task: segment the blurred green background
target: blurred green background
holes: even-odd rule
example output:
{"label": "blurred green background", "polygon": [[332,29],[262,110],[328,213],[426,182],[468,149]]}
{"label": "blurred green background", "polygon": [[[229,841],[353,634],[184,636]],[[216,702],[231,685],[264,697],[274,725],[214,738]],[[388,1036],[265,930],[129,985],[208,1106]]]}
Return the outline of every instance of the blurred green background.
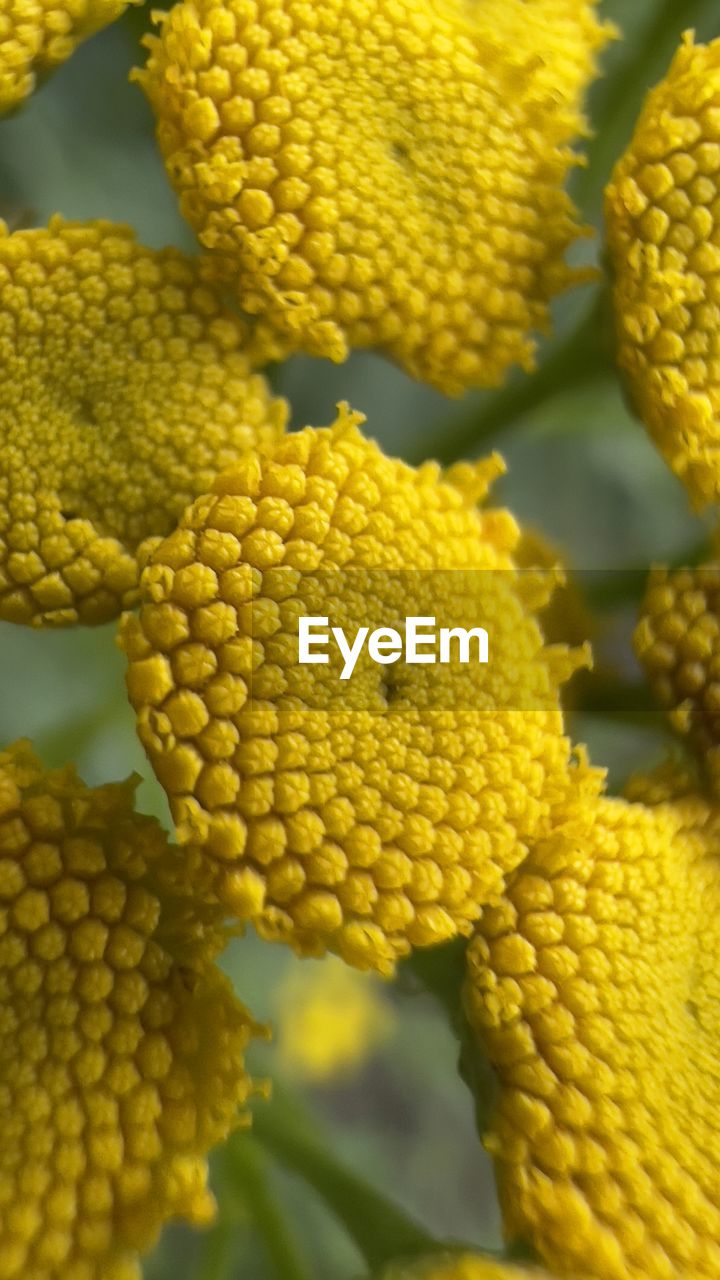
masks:
{"label": "blurred green background", "polygon": [[[632,682],[637,677],[627,648],[638,599],[638,578],[616,572],[689,555],[704,535],[681,490],[628,412],[611,365],[609,324],[595,284],[576,291],[556,305],[554,338],[540,350],[538,375],[511,379],[506,389],[453,402],[414,383],[379,357],[359,354],[341,368],[298,357],[273,374],[277,388],[291,399],[294,424],[330,422],[341,397],[368,414],[367,430],[389,450],[414,461],[436,454],[446,460],[499,448],[510,468],[495,494],[521,519],[550,537],[570,565],[591,572],[581,578],[605,609],[596,637],[600,658]],[[432,1234],[493,1246],[499,1239],[491,1172],[476,1140],[470,1097],[456,1072],[457,1045],[442,1009],[406,973],[392,986],[358,978],[356,994],[327,994],[325,1018],[357,1001],[360,1028],[369,1006],[383,1023],[376,1047],[322,1081],[307,1079],[308,1067],[293,1057],[286,1018],[323,985],[319,963],[298,961],[248,934],[224,959],[241,995],[256,1015],[278,1027],[278,1044],[253,1053],[252,1066],[278,1081],[281,1104],[289,1094],[307,1110],[309,1130],[327,1135],[333,1158],[390,1196]],[[192,236],[180,220],[154,144],[151,117],[139,88],[128,83],[128,70],[143,58],[138,42],[149,15],[138,9],[87,43],[15,117],[0,124],[0,214],[40,224],[56,210],[71,218],[107,217],[132,223],[145,243],[193,248]],[[73,760],[91,784],[140,773],[139,805],[168,821],[164,803],[135,738],[112,627],[42,635],[0,623],[0,743],[30,735],[48,765]],[[361,1256],[316,1191],[254,1140],[215,1160],[214,1183],[221,1209],[218,1226],[204,1237],[173,1226],[146,1265],[147,1280],[270,1280],[282,1271],[288,1280],[345,1280],[364,1271]],[[662,76],[682,31],[691,26],[703,40],[720,34],[718,4],[685,0],[607,0],[601,7],[626,33],[605,55],[606,74],[590,95],[594,135],[586,146],[589,164],[573,173],[572,188],[585,218],[600,231],[603,185],[629,137],[645,90]],[[647,764],[665,748],[660,720],[642,702],[613,694],[612,678],[606,691],[573,700],[572,728],[618,785],[630,769]],[[583,254],[601,260],[600,236],[583,246]],[[582,359],[572,336],[584,324]]]}

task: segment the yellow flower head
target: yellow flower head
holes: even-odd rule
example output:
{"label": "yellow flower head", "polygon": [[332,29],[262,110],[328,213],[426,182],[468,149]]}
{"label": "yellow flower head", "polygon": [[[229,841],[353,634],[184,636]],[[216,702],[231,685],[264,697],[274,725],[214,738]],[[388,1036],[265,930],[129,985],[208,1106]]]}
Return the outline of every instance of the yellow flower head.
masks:
{"label": "yellow flower head", "polygon": [[361,974],[329,955],[321,963],[305,962],[291,969],[278,988],[275,1006],[277,1015],[276,1056],[283,1070],[292,1079],[320,1083],[350,1074],[362,1067],[391,1032],[393,1021],[391,1007],[377,986],[379,980],[372,975]]}
{"label": "yellow flower head", "polygon": [[672,571],[660,567],[652,571],[642,609],[642,615],[634,636],[635,650],[649,677],[654,693],[667,712],[670,724],[698,756],[710,783],[720,796],[720,565],[704,565],[697,568]]}
{"label": "yellow flower head", "polygon": [[225,938],[210,912],[196,912],[159,825],[132,812],[133,783],[88,790],[70,768],[45,774],[25,742],[0,755],[0,1277],[4,1280],[130,1280],[140,1277],[135,1255],[151,1246],[166,1219],[179,1215],[203,1224],[214,1211],[207,1185],[207,1150],[234,1128],[251,1087],[243,1062],[245,1047],[256,1028],[211,960]]}
{"label": "yellow flower head", "polygon": [[350,348],[379,348],[412,374],[453,395],[477,385],[497,385],[514,362],[533,367],[533,331],[547,328],[549,299],[581,274],[567,268],[563,254],[580,230],[562,183],[574,158],[568,144],[584,128],[579,104],[608,32],[595,20],[593,0],[505,0],[495,3],[437,0],[184,0],[159,17],[161,34],[147,39],[151,57],[138,76],[158,117],[158,139],[183,212],[214,260],[217,276],[234,287],[244,311],[264,318],[283,346],[343,361]]}
{"label": "yellow flower head", "polygon": [[284,404],[271,399],[269,389],[244,349],[245,328],[201,282],[196,263],[174,249],[155,251],[138,246],[130,229],[105,222],[67,223],[55,217],[47,229],[9,233],[0,227],[0,618],[34,625],[105,622],[136,598],[139,557],[152,539],[169,533],[186,504],[208,487],[217,472],[255,442],[274,439],[284,424]]}
{"label": "yellow flower head", "polygon": [[16,107],[33,92],[38,81],[68,59],[81,42],[119,17],[130,4],[141,0],[68,0],[64,3],[53,0],[0,0],[0,115]]}
{"label": "yellow flower head", "polygon": [[500,1197],[507,1231],[530,1242],[548,1267],[565,1278],[579,1270],[599,1280],[715,1280],[720,1273],[720,1073],[717,1066],[720,1031],[720,810],[688,791],[688,780],[663,773],[637,784],[634,795],[654,805],[604,798],[568,808],[566,820],[534,849],[499,901],[485,910],[470,951],[466,1005],[469,1019],[498,1076],[496,1107],[486,1142],[497,1161]]}
{"label": "yellow flower head", "polygon": [[629,149],[618,164],[605,198],[610,261],[615,275],[614,293],[619,359],[641,418],[673,471],[683,480],[695,505],[701,507],[720,496],[720,132],[720,40],[695,47],[689,34],[673,61],[667,76],[648,96]]}
{"label": "yellow flower head", "polygon": [[450,1253],[433,1255],[425,1259],[393,1264],[381,1274],[381,1280],[552,1280],[548,1273],[533,1267],[520,1266],[471,1253]]}
{"label": "yellow flower head", "polygon": [[[386,457],[357,431],[358,417],[344,407],[332,429],[306,429],[235,465],[186,511],[177,530],[156,549],[142,576],[140,617],[126,617],[122,638],[129,660],[128,687],[142,741],[169,798],[181,843],[199,849],[218,898],[269,937],[285,939],[303,953],[320,954],[329,946],[350,963],[389,972],[397,955],[469,930],[482,902],[524,855],[526,846],[574,775],[559,706],[559,686],[587,656],[560,646],[545,647],[534,613],[547,599],[547,575],[515,570],[512,554],[519,530],[508,512],[475,508],[502,464],[497,459],[453,469],[444,480],[432,462],[416,470]],[[432,616],[443,610],[450,624],[481,618],[492,639],[493,655],[488,666],[378,666],[365,650],[350,681],[342,681],[337,651],[324,666],[298,664],[299,616],[326,616],[353,640],[359,627],[402,626],[407,615]]]}

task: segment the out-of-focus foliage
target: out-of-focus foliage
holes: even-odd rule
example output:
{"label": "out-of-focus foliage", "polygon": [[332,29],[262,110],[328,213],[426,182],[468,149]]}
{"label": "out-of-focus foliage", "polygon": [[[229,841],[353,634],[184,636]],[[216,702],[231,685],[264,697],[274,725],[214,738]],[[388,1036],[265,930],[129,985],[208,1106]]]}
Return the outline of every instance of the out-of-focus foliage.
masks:
{"label": "out-of-focus foliage", "polygon": [[[368,415],[368,430],[387,449],[415,462],[427,455],[476,455],[500,446],[510,469],[494,497],[549,537],[574,566],[589,570],[582,583],[604,612],[595,644],[602,667],[639,681],[629,641],[642,588],[626,592],[618,569],[643,569],[652,559],[680,561],[698,541],[698,522],[691,517],[684,494],[625,405],[607,353],[609,324],[601,308],[588,323],[581,353],[556,354],[600,290],[590,285],[567,296],[555,310],[556,336],[540,353],[540,374],[511,376],[508,391],[474,394],[457,404],[421,386],[378,357],[362,353],[341,367],[297,357],[275,373],[275,387],[291,399],[296,424],[331,421],[336,401],[345,398]],[[297,1089],[344,1165],[392,1196],[431,1232],[479,1246],[497,1244],[497,1216],[488,1165],[477,1143],[469,1095],[456,1072],[457,1046],[442,1008],[425,995],[399,999],[391,985],[385,998],[395,1005],[395,1034],[374,1048],[350,1079]],[[193,249],[192,236],[179,217],[154,141],[150,113],[138,88],[127,83],[127,72],[141,60],[138,43],[149,15],[132,9],[119,22],[84,45],[16,117],[0,122],[0,212],[13,226],[41,223],[57,210],[70,219],[105,217],[132,222],[142,243]],[[138,807],[167,820],[166,804],[136,740],[111,627],[41,635],[7,624],[0,626],[0,743],[30,734],[48,765],[74,760],[89,784],[139,771]],[[368,1269],[319,1198],[248,1139],[215,1159],[215,1187],[221,1207],[218,1225],[206,1237],[173,1228],[146,1264],[147,1280],[271,1280],[273,1251],[283,1244],[273,1213],[287,1219],[312,1280],[346,1280]],[[720,16],[713,0],[607,0],[601,11],[627,31],[604,58],[609,73],[591,94],[591,113],[599,132],[588,144],[590,165],[576,172],[571,183],[585,216],[598,227],[602,188],[631,133],[644,91],[664,73],[684,28],[695,26],[698,40],[720,35]],[[662,751],[661,717],[626,701],[613,708],[611,682],[604,697],[578,698],[571,728],[620,783],[630,768],[650,765]],[[224,962],[241,996],[259,1018],[278,1019],[275,991],[285,979],[313,981],[316,962],[301,962],[249,935],[233,944]],[[251,1055],[254,1074],[269,1073],[295,1089],[294,1069],[270,1046]],[[582,247],[585,256],[598,256],[598,240]]]}

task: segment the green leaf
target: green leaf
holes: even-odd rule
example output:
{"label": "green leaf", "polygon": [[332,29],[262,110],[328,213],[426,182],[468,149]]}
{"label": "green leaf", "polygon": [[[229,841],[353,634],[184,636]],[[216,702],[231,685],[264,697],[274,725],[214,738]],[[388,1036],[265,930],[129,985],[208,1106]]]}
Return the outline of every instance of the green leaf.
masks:
{"label": "green leaf", "polygon": [[254,1113],[253,1132],[259,1142],[287,1168],[302,1177],[321,1197],[342,1223],[362,1254],[372,1271],[399,1257],[419,1257],[447,1247],[430,1236],[400,1208],[389,1201],[377,1190],[339,1162],[317,1137],[317,1129],[298,1113],[297,1105],[279,1090],[275,1090],[273,1099]]}

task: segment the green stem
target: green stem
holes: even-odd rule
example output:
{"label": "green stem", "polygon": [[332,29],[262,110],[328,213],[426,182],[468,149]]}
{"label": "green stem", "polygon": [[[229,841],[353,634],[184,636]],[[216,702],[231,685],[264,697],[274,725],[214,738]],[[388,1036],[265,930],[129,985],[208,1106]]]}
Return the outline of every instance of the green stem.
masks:
{"label": "green stem", "polygon": [[[610,611],[616,606],[642,599],[647,583],[648,568],[614,570],[607,573],[592,571],[588,573],[579,572],[576,577],[584,598],[591,609],[600,612]],[[573,580],[574,575],[569,573],[569,581]]]}
{"label": "green stem", "polygon": [[204,1237],[202,1255],[199,1271],[199,1280],[223,1280],[227,1273],[233,1234],[232,1224],[226,1220],[219,1220]]}
{"label": "green stem", "polygon": [[649,724],[659,721],[660,713],[648,686],[643,683],[628,683],[608,675],[598,674],[588,676],[586,685],[575,709],[578,713],[595,715],[638,724]]}
{"label": "green stem", "polygon": [[464,980],[466,940],[460,939],[437,947],[414,950],[401,966],[399,977],[401,982],[406,974],[439,1002],[445,1012],[452,1027],[457,1028],[462,1017],[461,1000],[462,985]]}
{"label": "green stem", "polygon": [[[605,296],[602,292],[586,310],[576,328],[563,340],[554,344],[536,373],[531,376],[515,372],[506,387],[493,394],[483,403],[454,423],[445,422],[429,435],[437,442],[433,451],[435,457],[445,465],[474,452],[488,437],[512,426],[525,414],[559,393],[576,388],[608,371],[612,365],[611,346],[605,312]],[[412,448],[407,458],[411,462],[420,462],[423,457],[413,455]]]}
{"label": "green stem", "polygon": [[269,1258],[281,1280],[310,1280],[310,1272],[268,1186],[265,1157],[256,1139],[248,1133],[241,1133],[230,1140],[222,1153],[230,1176],[229,1181],[243,1200],[262,1239]]}
{"label": "green stem", "polygon": [[298,1117],[295,1108],[279,1094],[268,1104],[258,1108],[254,1114],[253,1131],[261,1144],[289,1170],[295,1172],[311,1185],[343,1224],[372,1271],[396,1258],[426,1255],[442,1247],[407,1215],[356,1174],[348,1169],[323,1147]]}

